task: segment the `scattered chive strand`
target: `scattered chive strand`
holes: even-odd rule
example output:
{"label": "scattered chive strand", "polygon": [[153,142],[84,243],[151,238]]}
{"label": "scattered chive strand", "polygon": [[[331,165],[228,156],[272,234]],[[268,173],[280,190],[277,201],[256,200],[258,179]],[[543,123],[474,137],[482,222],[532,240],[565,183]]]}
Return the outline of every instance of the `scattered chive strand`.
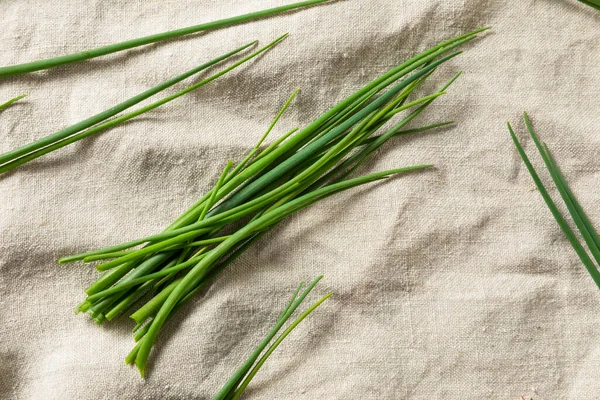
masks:
{"label": "scattered chive strand", "polygon": [[[304,294],[298,302],[297,297],[304,284],[300,284],[280,317],[265,339],[259,345],[244,364],[238,369],[213,399],[214,400],[220,400],[239,399],[246,389],[249,384],[256,374],[275,350],[281,343],[299,324],[325,301],[332,296],[332,293],[328,293],[302,313],[276,338],[274,337],[290,318],[293,313],[303,301],[306,295]],[[267,349],[267,347],[272,340],[273,342]]]}
{"label": "scattered chive strand", "polygon": [[0,67],[0,78],[43,70],[90,59],[126,50],[141,46],[166,40],[173,39],[198,32],[212,30],[271,16],[288,11],[327,2],[328,0],[310,0],[264,10],[234,17],[161,33],[122,42],[62,56],[12,66]]}
{"label": "scattered chive strand", "polygon": [[15,103],[24,98],[28,95],[24,94],[19,96],[18,96],[2,104],[0,104],[0,111],[2,111],[6,109]]}
{"label": "scattered chive strand", "polygon": [[107,121],[103,121],[190,76],[226,59],[255,44],[256,42],[250,43],[172,79],[95,116],[24,146],[0,155],[0,174],[10,171],[24,164],[51,152],[90,136],[112,128],[129,120],[168,103],[213,81],[230,72],[268,50],[286,38],[289,34],[284,34],[267,45],[221,71],[201,81],[175,93],[136,110]]}
{"label": "scattered chive strand", "polygon": [[[600,254],[598,250],[598,237],[589,220],[574,197],[546,146],[542,144],[534,130],[528,115],[524,112],[524,117],[527,128],[539,151],[567,207],[568,211],[585,240],[588,247],[594,256]],[[521,145],[510,123],[507,123],[509,132],[520,156],[533,179],[535,184],[556,221],[598,287],[600,288],[600,272],[586,251],[565,219],[560,212],[556,204],[552,199],[543,183]]]}

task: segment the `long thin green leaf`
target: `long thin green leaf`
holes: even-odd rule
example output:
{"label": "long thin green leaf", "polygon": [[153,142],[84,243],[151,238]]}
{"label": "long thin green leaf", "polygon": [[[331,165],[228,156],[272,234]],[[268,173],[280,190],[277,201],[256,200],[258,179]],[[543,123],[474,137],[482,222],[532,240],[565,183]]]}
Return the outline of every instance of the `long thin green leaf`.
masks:
{"label": "long thin green leaf", "polygon": [[2,111],[9,107],[18,101],[22,99],[28,95],[24,94],[19,96],[18,96],[2,104],[0,104],[0,111]]}
{"label": "long thin green leaf", "polygon": [[276,148],[284,141],[300,129],[298,128],[294,128],[283,135],[271,144],[256,157],[256,161],[257,160],[267,155]]}
{"label": "long thin green leaf", "polygon": [[234,170],[230,176],[230,179],[238,175],[251,159],[258,151],[260,147],[265,140],[272,131],[280,119],[289,107],[291,103],[299,92],[301,89],[296,89],[289,98],[280,110],[272,122],[265,133],[260,139],[253,149],[249,153],[239,164]]}
{"label": "long thin green leaf", "polygon": [[190,77],[233,56],[257,43],[257,41],[254,41],[216,58],[210,61],[183,73],[118,104],[104,111],[75,124],[60,130],[52,134],[34,141],[28,144],[0,155],[0,165],[16,159],[27,154],[41,149],[52,144],[93,126],[129,108]]}
{"label": "long thin green leaf", "polygon": [[600,288],[600,273],[592,261],[583,247],[580,243],[562,215],[560,213],[556,205],[550,196],[518,140],[509,122],[507,124],[510,134],[517,149],[522,159],[534,181],[536,186],[561,229],[578,255],[598,287]]}
{"label": "long thin green leaf", "polygon": [[172,95],[166,97],[149,105],[143,107],[135,111],[116,118],[69,137],[65,139],[21,157],[0,166],[0,174],[6,172],[37,158],[84,138],[108,129],[161,106],[180,97],[205,85],[215,80],[266,51],[287,37],[289,34],[285,34],[261,49],[257,51],[240,61],[212,76],[196,84],[190,86]]}
{"label": "long thin green leaf", "polygon": [[274,351],[289,334],[309,315],[334,293],[329,293],[312,305],[297,318],[275,341],[258,361],[241,384],[237,389],[233,398],[233,400],[239,399],[246,389],[248,385],[257,373]]}
{"label": "long thin green leaf", "polygon": [[[438,123],[418,128],[409,129],[405,130],[401,130],[397,132],[393,135],[394,137],[401,136],[405,136],[424,132],[448,125],[454,124],[454,121],[446,121],[444,122]],[[361,146],[367,145],[381,138],[381,134],[377,136],[370,137],[361,142]]]}
{"label": "long thin green leaf", "polygon": [[110,45],[96,48],[80,52],[48,59],[0,68],[0,77],[4,77],[47,69],[53,68],[58,66],[81,61],[157,42],[176,38],[198,32],[210,30],[241,23],[273,15],[298,8],[314,5],[328,1],[329,0],[310,0],[278,7],[220,20],[184,28],[147,36]]}

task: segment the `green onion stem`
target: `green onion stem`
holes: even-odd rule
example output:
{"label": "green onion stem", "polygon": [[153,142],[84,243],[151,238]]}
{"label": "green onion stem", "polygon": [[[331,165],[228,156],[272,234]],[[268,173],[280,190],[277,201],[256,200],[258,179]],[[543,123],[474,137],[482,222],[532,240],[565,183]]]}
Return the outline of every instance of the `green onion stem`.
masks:
{"label": "green onion stem", "polygon": [[274,351],[289,334],[309,315],[319,306],[330,297],[331,297],[333,293],[329,293],[312,305],[295,320],[292,323],[274,342],[265,353],[257,362],[242,383],[237,389],[233,398],[233,400],[238,400],[247,387],[250,382],[266,361]]}
{"label": "green onion stem", "polygon": [[184,28],[147,36],[80,52],[48,59],[10,66],[0,68],[0,77],[4,77],[48,69],[63,65],[81,61],[157,42],[176,38],[194,33],[215,29],[266,17],[294,9],[313,5],[325,2],[329,0],[310,0],[278,7],[220,20]]}
{"label": "green onion stem", "polygon": [[[220,72],[196,84],[190,86],[172,95],[166,97],[149,105],[143,107],[135,111],[108,121],[62,140],[21,157],[0,166],[0,174],[11,170],[32,160],[89,136],[111,128],[156,108],[178,98],[211,82],[222,76],[269,49],[289,35],[285,34],[261,49]],[[22,148],[14,151],[20,152]],[[51,140],[45,138],[42,140]],[[12,152],[3,155],[6,156]],[[52,137],[52,135],[46,138]]]}
{"label": "green onion stem", "polygon": [[18,96],[2,104],[0,104],[0,111],[2,111],[9,107],[18,101],[22,99],[28,95],[24,94],[19,96]]}
{"label": "green onion stem", "polygon": [[511,123],[507,123],[508,129],[519,154],[533,179],[535,184],[555,219],[563,232],[569,241],[596,284],[600,289],[600,273],[587,253],[562,215],[553,201],[518,140],[510,124]]}
{"label": "green onion stem", "polygon": [[223,61],[256,44],[258,41],[254,41],[205,63],[141,93],[110,108],[89,118],[21,147],[10,151],[0,155],[0,165],[14,160],[20,157],[41,149],[52,144],[93,126],[133,106],[182,81]]}

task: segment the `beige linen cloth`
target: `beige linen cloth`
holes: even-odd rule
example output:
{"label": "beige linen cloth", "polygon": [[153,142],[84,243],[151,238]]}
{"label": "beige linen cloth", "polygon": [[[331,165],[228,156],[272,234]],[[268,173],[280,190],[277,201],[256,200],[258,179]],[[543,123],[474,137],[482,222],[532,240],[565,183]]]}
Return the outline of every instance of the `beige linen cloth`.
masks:
{"label": "beige linen cloth", "polygon": [[[600,138],[600,13],[573,0],[344,0],[268,19],[146,47],[50,71],[0,81],[0,101],[28,92],[29,98],[0,114],[0,148],[3,152],[88,117],[192,67],[256,38],[265,43],[288,31],[291,37],[261,58],[202,89],[109,132],[81,141],[0,178],[0,399],[209,399],[268,332],[298,282],[326,274],[305,305],[331,290],[335,295],[286,339],[248,388],[247,399],[492,399],[600,399],[600,293],[551,216],[511,143],[504,121],[512,120],[536,165],[542,165],[524,131],[521,110],[529,111],[542,138],[549,144],[590,218],[600,227]],[[71,308],[83,299],[83,289],[99,275],[90,264],[57,265],[56,258],[159,232],[214,183],[228,159],[239,161],[262,134],[282,104],[297,86],[303,90],[272,136],[306,124],[348,94],[396,64],[442,40],[485,26],[494,26],[433,76],[429,94],[459,69],[465,73],[413,126],[448,120],[457,122],[450,128],[390,142],[362,172],[431,162],[438,168],[339,194],[285,221],[224,272],[203,296],[196,297],[160,334],[146,382],[123,361],[133,344],[130,332],[134,324],[127,318],[98,327],[85,315],[74,316]],[[50,0],[1,1],[0,66],[53,56],[288,3],[282,0],[74,1]]]}

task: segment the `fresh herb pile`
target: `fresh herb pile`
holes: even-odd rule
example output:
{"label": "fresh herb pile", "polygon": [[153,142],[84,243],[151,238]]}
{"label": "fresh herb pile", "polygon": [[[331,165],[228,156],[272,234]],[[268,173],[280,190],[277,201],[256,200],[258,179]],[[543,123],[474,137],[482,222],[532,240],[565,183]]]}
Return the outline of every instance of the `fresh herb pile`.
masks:
{"label": "fresh herb pile", "polygon": [[474,39],[481,29],[444,42],[416,56],[385,73],[330,109],[303,129],[290,132],[263,149],[262,144],[295,95],[287,102],[267,132],[243,160],[234,167],[232,162],[227,163],[216,185],[161,233],[94,251],[62,258],[60,262],[109,260],[97,266],[98,271],[108,271],[86,290],[87,297],[75,310],[89,313],[98,324],[113,319],[131,307],[137,308],[130,316],[137,324],[134,330],[136,344],[126,361],[136,364],[141,374],[145,375],[147,360],[156,338],[166,321],[196,293],[252,244],[284,218],[322,199],[351,188],[402,173],[427,168],[431,165],[420,165],[390,170],[353,178],[348,177],[392,137],[425,131],[448,123],[443,123],[411,130],[402,129],[421,113],[454,82],[458,74],[434,93],[413,100],[411,95],[442,65],[459,54],[456,48]]}
{"label": "fresh herb pile", "polygon": [[575,224],[582,236],[596,263],[595,264],[558,209],[526,154],[509,123],[508,128],[514,143],[535,184],[555,219],[588,271],[595,283],[600,289],[600,273],[596,265],[600,265],[600,238],[570,188],[546,144],[540,141],[534,130],[528,115],[524,113],[525,124],[560,194]]}
{"label": "fresh herb pile", "polygon": [[[253,378],[273,352],[290,333],[309,315],[319,306],[333,294],[331,293],[327,294],[302,313],[274,340],[276,335],[290,318],[295,311],[301,304],[305,298],[322,278],[322,276],[314,280],[300,295],[304,282],[301,283],[293,294],[289,302],[274,326],[265,338],[253,352],[250,356],[238,369],[212,400],[235,400],[239,399]],[[271,342],[273,342],[266,351],[264,351]]]}
{"label": "fresh herb pile", "polygon": [[[28,144],[0,155],[0,174],[10,171],[24,164],[44,155],[87,137],[107,130],[138,116],[161,106],[201,87],[228,73],[261,54],[286,38],[286,34],[260,49],[218,72],[188,87],[129,113],[110,119],[120,113],[172,86],[234,56],[257,43],[256,41],[252,42],[190,70],[154,87],[100,113]],[[6,106],[19,99],[19,97],[10,101]]]}

